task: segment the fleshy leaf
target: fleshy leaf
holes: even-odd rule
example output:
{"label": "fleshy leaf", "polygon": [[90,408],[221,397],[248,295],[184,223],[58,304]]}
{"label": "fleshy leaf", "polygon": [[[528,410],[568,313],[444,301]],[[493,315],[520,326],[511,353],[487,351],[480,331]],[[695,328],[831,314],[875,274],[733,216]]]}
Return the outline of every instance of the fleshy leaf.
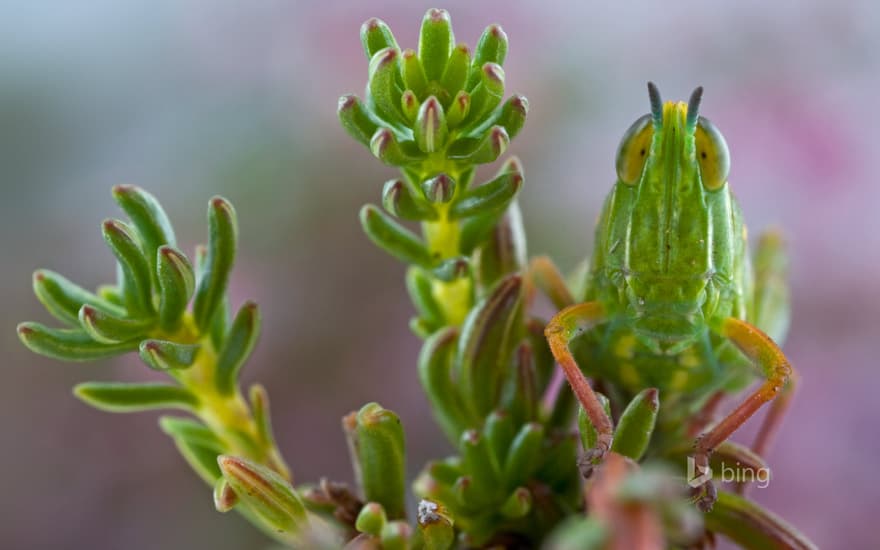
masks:
{"label": "fleshy leaf", "polygon": [[370,148],[370,140],[378,128],[378,124],[370,117],[360,99],[353,95],[346,95],[339,98],[337,114],[344,129],[356,140],[366,146]]}
{"label": "fleshy leaf", "polygon": [[157,250],[157,278],[160,292],[159,313],[160,326],[167,331],[174,331],[180,326],[181,318],[194,291],[195,281],[193,269],[189,261],[183,253],[169,245],[164,245]]}
{"label": "fleshy leaf", "polygon": [[231,271],[235,258],[238,235],[238,229],[235,211],[232,205],[224,198],[216,196],[211,199],[208,211],[209,231],[209,241],[205,263],[199,278],[193,308],[193,313],[196,324],[203,331],[209,327],[216,311],[224,299]]}
{"label": "fleshy leaf", "polygon": [[367,235],[376,245],[403,262],[428,267],[432,264],[431,256],[424,244],[419,238],[410,231],[398,224],[374,206],[366,205],[361,209],[360,217],[363,228]]}
{"label": "fleshy leaf", "polygon": [[221,454],[217,459],[223,476],[238,496],[240,502],[244,504],[272,529],[278,532],[295,534],[303,531],[308,525],[308,520],[303,502],[288,482],[275,472],[245,459]]}
{"label": "fleshy leaf", "polygon": [[95,341],[89,334],[80,329],[52,329],[38,323],[26,322],[18,325],[18,334],[22,343],[32,351],[41,355],[58,359],[72,361],[89,361],[122,354],[137,349],[138,340],[111,344],[107,344]]}
{"label": "fleshy leaf", "polygon": [[655,424],[659,408],[659,400],[657,388],[648,388],[636,395],[621,415],[615,432],[611,450],[634,460],[639,461],[647,449]]}
{"label": "fleshy leaf", "polygon": [[246,302],[241,308],[236,316],[228,335],[223,348],[218,357],[215,378],[217,390],[224,395],[228,395],[234,391],[240,369],[249,356],[257,342],[260,331],[260,316],[258,306],[252,302]]}
{"label": "fleshy leaf", "polygon": [[395,519],[405,517],[405,445],[402,425],[397,415],[375,403],[369,403],[361,408],[359,412],[347,415],[343,421],[358,480],[366,500],[379,503],[384,507],[389,518]]}
{"label": "fleshy leaf", "polygon": [[106,220],[102,226],[103,237],[118,261],[122,271],[124,284],[123,289],[123,296],[129,312],[134,315],[152,315],[154,311],[152,301],[152,295],[151,284],[152,278],[150,265],[132,228],[119,220]]}
{"label": "fleshy leaf", "polygon": [[198,398],[187,389],[177,386],[165,384],[145,383],[90,382],[76,385],[73,393],[80,399],[98,409],[110,412],[130,412],[166,408],[174,408],[188,410],[194,410],[198,405]]}
{"label": "fleshy leaf", "polygon": [[492,293],[471,310],[463,325],[457,354],[459,387],[472,413],[484,418],[498,403],[503,381],[517,337],[517,321],[520,317],[522,301],[522,281],[519,276],[513,275],[501,281]]}
{"label": "fleshy leaf", "polygon": [[52,271],[41,269],[34,272],[33,277],[33,285],[34,293],[50,314],[63,322],[74,325],[79,325],[78,313],[81,307],[86,304],[120,316],[124,315],[124,309],[119,307],[73,283],[61,275]]}
{"label": "fleshy leaf", "polygon": [[513,487],[524,485],[540,463],[542,442],[544,432],[542,424],[532,422],[523,426],[514,438],[504,465],[504,477],[506,486]]}
{"label": "fleshy leaf", "polygon": [[440,81],[455,42],[449,14],[446,10],[438,9],[429,9],[424,17],[421,28],[418,55],[429,81]]}
{"label": "fleshy leaf", "polygon": [[391,30],[385,22],[377,18],[371,18],[364,22],[361,28],[360,33],[361,39],[366,56],[368,60],[372,59],[376,52],[386,48],[398,48],[397,43]]}
{"label": "fleshy leaf", "polygon": [[154,324],[154,318],[134,319],[119,317],[108,313],[89,305],[83,305],[79,312],[79,320],[82,327],[94,340],[107,344],[113,344],[141,338]]}
{"label": "fleshy leaf", "polygon": [[196,344],[181,344],[168,341],[150,339],[141,341],[139,347],[139,355],[143,362],[152,369],[161,371],[185,369],[193,365],[200,346]]}
{"label": "fleshy leaf", "polygon": [[175,245],[175,237],[173,228],[164,210],[154,196],[141,188],[131,185],[117,185],[112,190],[113,197],[123,210],[130,218],[144,248],[144,252],[150,265],[151,273],[156,273],[156,258],[154,254],[159,247],[166,244]]}
{"label": "fleshy leaf", "polygon": [[707,530],[719,533],[750,550],[817,550],[816,546],[793,527],[777,516],[759,506],[758,504],[728,492],[721,491],[711,511],[704,515]]}

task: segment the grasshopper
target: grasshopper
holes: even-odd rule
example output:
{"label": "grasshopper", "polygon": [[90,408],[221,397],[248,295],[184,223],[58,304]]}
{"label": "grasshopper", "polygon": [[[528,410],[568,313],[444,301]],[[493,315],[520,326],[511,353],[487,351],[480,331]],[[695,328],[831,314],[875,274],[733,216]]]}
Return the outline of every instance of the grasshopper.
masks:
{"label": "grasshopper", "polygon": [[[614,426],[586,376],[629,397],[650,386],[657,389],[663,402],[659,417],[677,436],[703,433],[696,438],[691,455],[698,472],[705,472],[712,452],[766,403],[774,402],[752,449],[761,455],[788,404],[793,370],[778,344],[787,329],[788,304],[783,272],[784,258],[780,237],[771,233],[761,239],[754,270],[748,252],[747,234],[741,212],[727,182],[730,163],[728,148],[722,135],[708,119],[698,115],[703,89],[698,87],[687,102],[663,102],[655,85],[648,83],[651,112],[637,119],[623,136],[616,158],[617,180],[604,204],[596,230],[596,244],[580,300],[574,300],[557,269],[544,257],[532,262],[532,277],[561,309],[544,329],[552,352],[597,433],[596,445],[585,456],[586,463],[599,463],[611,447]],[[764,381],[724,418],[707,429],[707,416],[723,396],[742,391],[754,378],[756,365]],[[709,511],[718,495],[711,480],[701,486],[695,497],[700,508]]]}

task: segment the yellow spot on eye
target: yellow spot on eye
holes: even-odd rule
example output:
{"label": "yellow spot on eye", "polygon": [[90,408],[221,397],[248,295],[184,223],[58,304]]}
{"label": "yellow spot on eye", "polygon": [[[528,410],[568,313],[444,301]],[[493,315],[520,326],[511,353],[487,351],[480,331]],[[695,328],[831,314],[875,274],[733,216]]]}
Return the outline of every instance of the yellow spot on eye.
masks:
{"label": "yellow spot on eye", "polygon": [[616,166],[619,180],[628,185],[636,184],[641,175],[648,156],[653,135],[653,125],[651,115],[644,115],[634,122],[626,132],[621,140],[617,153]]}
{"label": "yellow spot on eye", "polygon": [[697,159],[700,169],[700,174],[703,185],[710,190],[720,189],[727,181],[730,165],[729,151],[726,142],[718,129],[709,121],[703,117],[699,117],[695,132],[695,143]]}
{"label": "yellow spot on eye", "polygon": [[641,378],[633,363],[624,363],[620,365],[620,372],[619,372],[621,380],[627,385],[632,386],[637,386],[641,382]]}

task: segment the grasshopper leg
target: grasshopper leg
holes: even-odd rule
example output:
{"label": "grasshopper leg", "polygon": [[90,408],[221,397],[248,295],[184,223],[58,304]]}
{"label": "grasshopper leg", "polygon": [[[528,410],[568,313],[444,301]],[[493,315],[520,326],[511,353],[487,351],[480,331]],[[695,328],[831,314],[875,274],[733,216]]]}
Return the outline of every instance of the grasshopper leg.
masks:
{"label": "grasshopper leg", "polygon": [[603,306],[598,302],[587,302],[567,307],[559,312],[547,325],[545,332],[551,351],[560,366],[574,393],[597,432],[596,446],[586,454],[585,460],[589,462],[600,461],[610,448],[613,434],[612,423],[589,383],[576,362],[568,346],[573,338],[603,322],[606,318]]}
{"label": "grasshopper leg", "polygon": [[[746,356],[760,367],[765,378],[764,382],[730,413],[712,428],[697,439],[693,458],[696,466],[701,469],[708,467],[708,459],[715,448],[724,441],[765,404],[777,398],[790,378],[792,369],[787,359],[781,350],[766,334],[747,322],[733,318],[728,318],[722,323],[721,334],[732,341]],[[709,511],[714,503],[715,492],[710,480],[704,486],[704,491],[698,503],[699,507],[705,511]]]}
{"label": "grasshopper leg", "polygon": [[[790,407],[799,379],[797,373],[792,371],[788,380],[778,397],[772,402],[767,414],[761,424],[758,432],[750,448],[759,456],[766,457],[766,453]],[[747,482],[738,482],[734,488],[737,493],[743,495],[749,486]]]}
{"label": "grasshopper leg", "polygon": [[[756,284],[754,294],[754,306],[749,320],[768,335],[775,342],[781,342],[784,338],[788,328],[790,317],[790,298],[786,281],[788,261],[784,240],[780,232],[771,230],[763,234],[759,241],[755,257]],[[765,455],[791,403],[797,384],[797,377],[793,373],[778,398],[774,400],[766,416],[752,445],[752,451],[761,456]],[[737,492],[743,493],[748,485],[741,483],[736,486]]]}
{"label": "grasshopper leg", "polygon": [[529,288],[528,295],[532,295],[535,286],[546,294],[557,309],[560,310],[575,303],[575,300],[566,283],[564,277],[552,260],[546,256],[536,256],[529,263],[527,284]]}

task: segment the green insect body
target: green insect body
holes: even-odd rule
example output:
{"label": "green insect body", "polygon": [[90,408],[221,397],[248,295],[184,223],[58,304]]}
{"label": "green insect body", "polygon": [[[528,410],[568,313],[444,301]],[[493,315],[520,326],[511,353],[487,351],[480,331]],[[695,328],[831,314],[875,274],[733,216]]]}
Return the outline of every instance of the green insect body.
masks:
{"label": "green insect body", "polygon": [[[663,452],[663,443],[679,444],[689,428],[686,422],[717,394],[737,392],[762,373],[766,382],[739,409],[700,440],[695,454],[702,465],[715,448],[764,403],[772,401],[789,379],[790,368],[777,345],[787,329],[788,304],[784,278],[784,259],[780,239],[773,234],[760,241],[756,276],[748,255],[747,234],[739,207],[727,183],[729,156],[723,136],[708,120],[697,115],[703,89],[697,88],[688,103],[662,103],[655,87],[649,83],[652,112],[638,119],[624,135],[617,157],[618,179],[603,207],[596,231],[596,245],[579,304],[564,309],[549,324],[546,331],[551,347],[581,403],[599,432],[607,432],[591,458],[601,457],[610,445],[613,427],[582,375],[601,381],[603,389],[630,398],[646,388],[657,388],[661,403],[658,425],[667,440],[653,446],[653,453]],[[708,496],[703,507],[710,507],[715,493]]]}
{"label": "green insect body", "polygon": [[[575,353],[598,376],[633,394],[646,387],[688,393],[694,402],[725,383],[741,382],[751,367],[728,342],[709,329],[730,316],[754,322],[753,277],[747,249],[746,231],[739,206],[727,183],[711,190],[702,180],[699,158],[710,153],[697,150],[694,130],[687,131],[687,104],[666,102],[659,125],[650,114],[638,120],[621,142],[618,164],[639,163],[643,166],[637,179],[627,183],[622,172],[605,202],[596,231],[596,243],[583,301],[601,301],[611,320],[588,334],[587,342],[579,344]],[[698,119],[698,127],[708,126],[718,142],[723,139],[705,119]]]}

